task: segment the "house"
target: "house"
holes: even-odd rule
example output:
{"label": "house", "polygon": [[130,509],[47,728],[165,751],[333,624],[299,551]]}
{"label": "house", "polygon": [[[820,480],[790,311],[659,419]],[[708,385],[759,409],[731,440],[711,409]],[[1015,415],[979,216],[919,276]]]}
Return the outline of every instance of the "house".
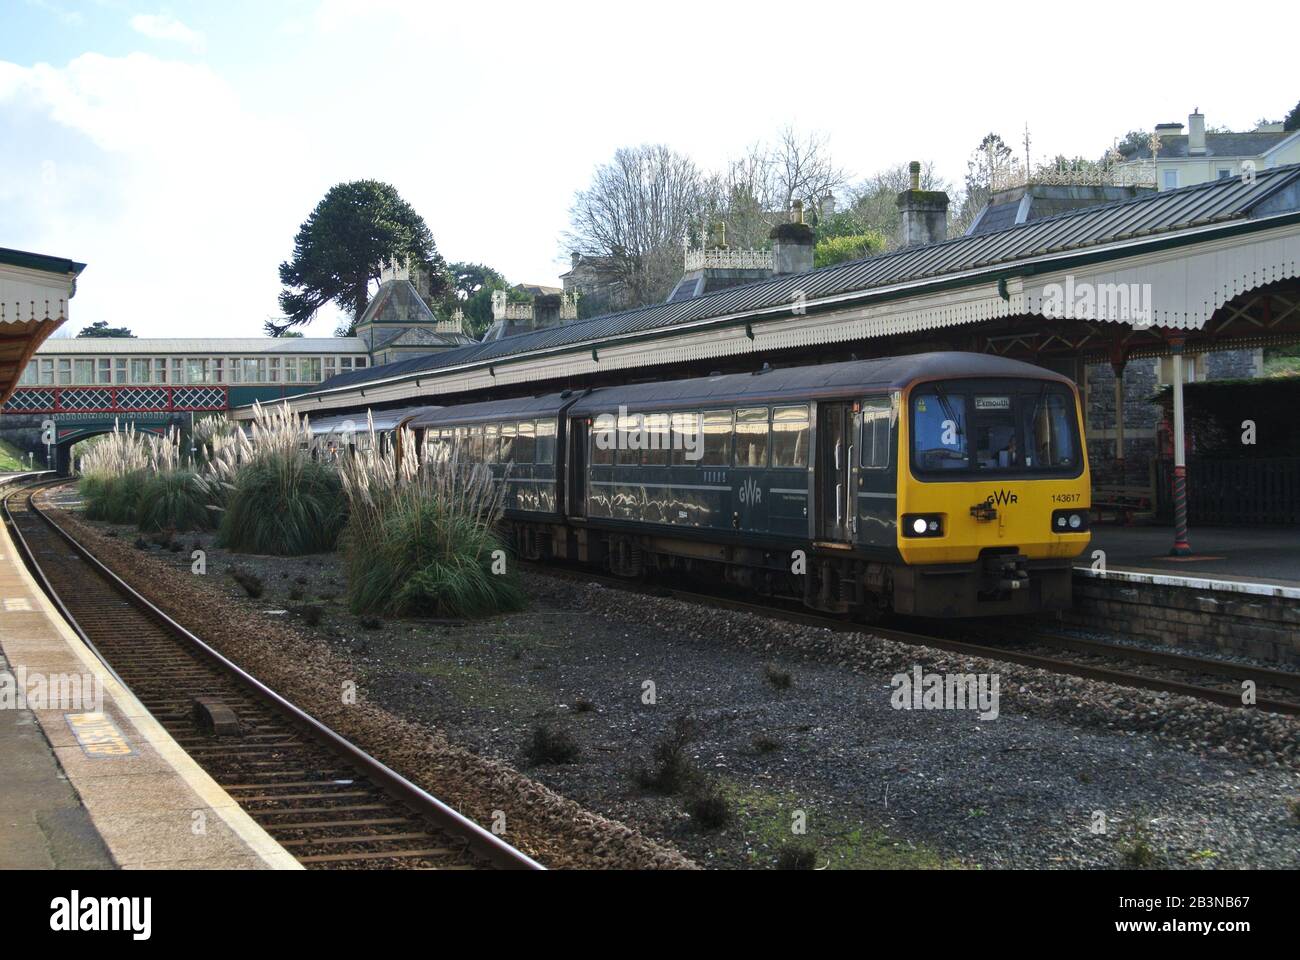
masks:
{"label": "house", "polygon": [[[1155,160],[1157,189],[1164,191],[1214,180],[1238,177],[1252,169],[1261,170],[1300,162],[1300,130],[1284,131],[1280,123],[1262,124],[1255,130],[1248,132],[1207,132],[1204,115],[1198,109],[1189,115],[1185,133],[1182,123],[1160,123],[1155,128],[1156,153]],[[1148,145],[1122,151],[1124,158],[1119,167],[1152,163],[1152,148]]]}

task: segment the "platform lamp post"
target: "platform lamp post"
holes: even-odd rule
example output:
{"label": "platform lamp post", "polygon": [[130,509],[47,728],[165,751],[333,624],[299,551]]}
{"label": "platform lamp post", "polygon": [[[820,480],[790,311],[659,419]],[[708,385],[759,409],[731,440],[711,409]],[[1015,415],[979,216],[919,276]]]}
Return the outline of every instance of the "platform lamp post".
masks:
{"label": "platform lamp post", "polygon": [[1173,363],[1173,389],[1174,473],[1173,479],[1174,543],[1170,552],[1171,556],[1189,556],[1192,552],[1188,539],[1187,498],[1187,484],[1183,387],[1183,355],[1184,339],[1181,335],[1170,338],[1170,346]]}

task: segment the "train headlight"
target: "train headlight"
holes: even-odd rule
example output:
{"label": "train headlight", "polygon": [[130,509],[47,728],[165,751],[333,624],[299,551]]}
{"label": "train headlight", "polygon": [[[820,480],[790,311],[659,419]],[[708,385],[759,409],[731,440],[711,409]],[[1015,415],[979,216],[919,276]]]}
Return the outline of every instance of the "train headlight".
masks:
{"label": "train headlight", "polygon": [[1051,525],[1053,533],[1060,534],[1085,532],[1089,525],[1089,512],[1085,509],[1073,509],[1071,510],[1057,510],[1052,512]]}
{"label": "train headlight", "polygon": [[938,514],[913,514],[903,516],[901,528],[905,537],[939,537],[943,535],[943,516]]}

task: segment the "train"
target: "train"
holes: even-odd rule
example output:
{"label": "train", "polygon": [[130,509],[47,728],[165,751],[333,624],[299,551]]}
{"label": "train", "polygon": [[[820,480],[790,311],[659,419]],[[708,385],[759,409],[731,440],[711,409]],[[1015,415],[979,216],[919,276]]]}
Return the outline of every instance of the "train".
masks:
{"label": "train", "polygon": [[[522,559],[591,565],[631,579],[658,572],[719,580],[764,596],[791,599],[820,612],[874,619],[889,613],[938,618],[1028,614],[1070,607],[1073,562],[1090,543],[1090,479],[1079,392],[1070,379],[1032,364],[982,353],[935,352],[595,388],[376,413],[376,434],[392,444],[406,429],[424,455],[487,465],[504,486],[506,534]],[[313,424],[316,433],[336,433],[346,417]]]}

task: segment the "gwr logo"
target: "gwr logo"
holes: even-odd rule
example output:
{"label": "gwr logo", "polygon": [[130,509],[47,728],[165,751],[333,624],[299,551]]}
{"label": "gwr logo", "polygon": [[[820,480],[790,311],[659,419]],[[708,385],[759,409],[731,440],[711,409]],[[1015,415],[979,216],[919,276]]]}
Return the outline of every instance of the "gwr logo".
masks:
{"label": "gwr logo", "polygon": [[739,498],[742,504],[753,505],[760,503],[762,496],[762,490],[753,478],[749,477],[744,482],[739,491]]}
{"label": "gwr logo", "polygon": [[1003,490],[999,490],[994,493],[989,495],[986,502],[995,505],[1006,505],[1018,503],[1018,495],[1013,492]]}

